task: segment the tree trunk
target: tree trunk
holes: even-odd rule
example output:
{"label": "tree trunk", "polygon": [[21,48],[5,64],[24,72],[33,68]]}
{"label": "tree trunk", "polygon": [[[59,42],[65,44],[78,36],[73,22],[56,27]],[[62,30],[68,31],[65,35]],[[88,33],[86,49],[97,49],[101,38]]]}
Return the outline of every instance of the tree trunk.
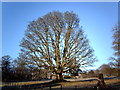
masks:
{"label": "tree trunk", "polygon": [[63,76],[62,73],[59,73],[59,80],[62,81],[63,80]]}
{"label": "tree trunk", "polygon": [[58,80],[58,74],[56,74],[56,80]]}
{"label": "tree trunk", "polygon": [[63,77],[62,73],[58,73],[60,74],[56,74],[56,80],[59,81],[63,81]]}

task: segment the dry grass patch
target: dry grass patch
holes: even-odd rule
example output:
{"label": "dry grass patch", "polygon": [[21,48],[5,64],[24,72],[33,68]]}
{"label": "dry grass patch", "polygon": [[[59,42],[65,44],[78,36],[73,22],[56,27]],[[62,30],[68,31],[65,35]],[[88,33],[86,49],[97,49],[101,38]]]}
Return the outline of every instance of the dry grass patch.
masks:
{"label": "dry grass patch", "polygon": [[89,81],[81,82],[77,81],[73,82],[74,81],[70,82],[62,82],[58,84],[60,84],[64,87],[72,87],[77,86],[84,87],[94,85],[98,84],[97,83],[97,81]]}
{"label": "dry grass patch", "polygon": [[[76,81],[72,82],[74,81],[70,82],[62,82],[57,84],[60,84],[64,87],[76,87],[74,86],[81,87],[85,87],[92,86],[96,86],[97,82],[97,80],[93,81],[87,81],[79,82],[81,81]],[[111,85],[112,84],[119,83],[120,82],[120,78],[119,80],[117,79],[114,79],[110,80],[105,80],[106,85]]]}
{"label": "dry grass patch", "polygon": [[113,79],[109,80],[105,80],[105,82],[107,85],[112,84],[119,83],[120,81],[120,79]]}

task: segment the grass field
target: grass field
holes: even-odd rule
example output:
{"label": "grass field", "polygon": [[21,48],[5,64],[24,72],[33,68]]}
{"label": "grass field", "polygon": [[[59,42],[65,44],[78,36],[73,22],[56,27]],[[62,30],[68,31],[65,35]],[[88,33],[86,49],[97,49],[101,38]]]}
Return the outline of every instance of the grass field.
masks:
{"label": "grass field", "polygon": [[[75,81],[71,80],[73,81],[63,82],[55,83],[51,83],[52,80],[42,81],[34,81],[20,82],[14,82],[4,83],[2,84],[3,90],[7,90],[7,89],[12,87],[13,88],[19,88],[20,86],[21,90],[23,88],[28,88],[25,90],[31,90],[29,89],[33,90],[35,89],[36,90],[40,90],[42,84],[42,88],[44,88],[44,89],[49,87],[49,86],[54,89],[55,88],[60,88],[62,85],[62,88],[72,88],[76,87],[79,88],[92,87],[96,86],[97,82],[97,80],[92,80],[92,82],[89,78],[88,81],[79,81],[73,80]],[[116,87],[120,88],[120,79],[107,79],[109,80],[105,80],[106,85],[112,87]]]}
{"label": "grass field", "polygon": [[[82,87],[89,87],[94,86],[98,83],[97,82],[96,80],[92,81],[85,81],[81,82],[77,81],[73,82],[75,81],[69,82],[62,82],[58,84],[60,84],[64,87],[75,87],[73,86]],[[120,78],[119,80],[117,79],[113,79],[111,80],[105,80],[106,85],[112,86],[110,85],[118,84],[118,82],[120,86]]]}
{"label": "grass field", "polygon": [[50,80],[46,81],[33,81],[21,82],[14,82],[2,83],[1,87],[2,85],[2,87],[7,86],[13,86],[26,85],[38,84],[42,83],[46,83],[51,81],[53,80]]}

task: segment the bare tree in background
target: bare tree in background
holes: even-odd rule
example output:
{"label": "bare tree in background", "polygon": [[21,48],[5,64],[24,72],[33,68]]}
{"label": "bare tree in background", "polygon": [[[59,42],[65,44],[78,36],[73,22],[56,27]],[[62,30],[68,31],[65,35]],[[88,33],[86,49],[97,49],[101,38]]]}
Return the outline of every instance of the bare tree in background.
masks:
{"label": "bare tree in background", "polygon": [[110,60],[113,60],[113,66],[115,66],[118,70],[118,76],[120,76],[120,24],[116,25],[113,29],[114,34],[113,35],[113,40],[114,38],[112,45],[113,43],[113,48],[115,52],[114,55],[114,57],[111,57]]}
{"label": "bare tree in background", "polygon": [[48,71],[56,74],[56,79],[62,81],[63,79],[63,73],[75,73],[80,67],[84,67],[91,66],[96,60],[96,59],[93,54],[93,49],[90,47],[88,39],[84,35],[84,33],[82,29],[79,24],[79,20],[78,16],[74,13],[72,12],[68,12],[68,11],[63,13],[56,11],[48,13],[44,16],[33,21],[29,24],[25,33],[25,37],[22,40],[20,45],[22,48],[21,47],[21,52],[18,58],[20,60],[25,60],[26,63],[35,67],[42,68],[42,67],[48,70]]}
{"label": "bare tree in background", "polygon": [[104,64],[99,67],[100,73],[101,71],[104,75],[108,76],[111,76],[113,72],[113,70],[110,66],[109,64]]}

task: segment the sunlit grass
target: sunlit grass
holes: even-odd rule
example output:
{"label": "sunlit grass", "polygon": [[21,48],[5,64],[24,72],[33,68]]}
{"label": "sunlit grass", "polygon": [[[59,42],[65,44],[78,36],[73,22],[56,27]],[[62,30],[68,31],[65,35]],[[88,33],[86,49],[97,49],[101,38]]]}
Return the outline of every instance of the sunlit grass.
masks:
{"label": "sunlit grass", "polygon": [[[72,82],[62,82],[58,84],[60,84],[64,87],[72,87],[77,86],[82,87],[95,86],[97,83],[96,79],[95,81],[90,81],[78,82],[80,81]],[[117,79],[114,79],[110,80],[105,80],[106,85],[109,85],[120,82],[120,78],[119,80]]]}
{"label": "sunlit grass", "polygon": [[105,80],[105,82],[107,85],[116,83],[120,82],[120,79],[112,79],[110,80]]}
{"label": "sunlit grass", "polygon": [[[63,86],[62,87],[72,87],[76,86],[81,87],[94,86],[98,83],[97,82],[96,80],[94,81],[82,81],[84,82],[78,81],[64,82],[56,83]],[[2,83],[2,85],[0,85],[0,87],[7,86],[17,86],[26,85],[39,84],[49,82],[51,81],[29,81],[27,82],[16,82],[6,83]],[[120,79],[112,79],[110,80],[105,80],[106,85],[112,85],[112,84],[120,82]],[[54,86],[56,87],[60,87],[61,86]]]}

